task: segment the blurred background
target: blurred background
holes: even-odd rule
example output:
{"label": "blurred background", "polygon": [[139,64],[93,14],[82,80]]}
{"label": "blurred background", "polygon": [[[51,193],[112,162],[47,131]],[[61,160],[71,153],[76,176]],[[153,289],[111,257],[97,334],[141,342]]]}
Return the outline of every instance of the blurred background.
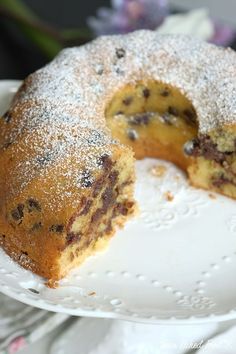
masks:
{"label": "blurred background", "polygon": [[[217,21],[217,25],[225,25],[220,35],[231,37],[221,44],[235,45],[230,30],[236,26],[235,10],[236,4],[235,0],[174,0],[170,1],[166,0],[91,0],[84,1],[72,0],[56,0],[0,0],[0,79],[21,79],[49,61],[62,47],[81,44],[102,33],[113,33],[126,32],[136,28],[157,28],[169,14],[186,11],[195,8],[208,8],[212,21]],[[96,23],[99,18],[103,20],[107,26],[101,30],[102,24]],[[96,17],[91,20],[91,16]]]}

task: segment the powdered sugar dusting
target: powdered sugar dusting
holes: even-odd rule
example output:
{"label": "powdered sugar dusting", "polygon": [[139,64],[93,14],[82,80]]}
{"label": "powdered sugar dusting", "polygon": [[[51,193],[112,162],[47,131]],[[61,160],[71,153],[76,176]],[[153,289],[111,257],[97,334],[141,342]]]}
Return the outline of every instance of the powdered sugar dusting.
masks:
{"label": "powdered sugar dusting", "polygon": [[[117,144],[111,137],[106,127],[104,112],[107,104],[118,89],[122,88],[125,84],[148,79],[159,80],[179,88],[192,102],[197,113],[199,124],[199,132],[204,133],[223,124],[231,124],[236,122],[236,76],[235,63],[236,55],[231,49],[223,49],[186,36],[174,35],[160,35],[151,31],[142,30],[123,36],[104,36],[82,47],[65,49],[48,65],[29,76],[13,103],[11,110],[16,113],[20,111],[10,123],[5,123],[0,133],[1,140],[16,143],[20,158],[15,167],[21,181],[21,189],[25,188],[35,176],[40,174],[46,177],[52,165],[56,163],[55,174],[59,173],[66,179],[68,184],[83,188],[93,182],[93,173],[99,168],[98,159],[102,154],[110,154],[112,144]],[[60,194],[69,193],[69,187],[64,189]],[[75,175],[75,165],[79,170]]]}

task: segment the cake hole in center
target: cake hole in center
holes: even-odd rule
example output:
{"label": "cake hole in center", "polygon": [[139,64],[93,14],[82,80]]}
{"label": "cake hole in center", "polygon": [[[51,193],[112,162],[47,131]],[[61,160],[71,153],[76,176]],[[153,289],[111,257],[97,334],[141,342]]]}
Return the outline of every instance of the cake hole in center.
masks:
{"label": "cake hole in center", "polygon": [[196,112],[191,102],[177,89],[161,82],[153,81],[144,82],[138,82],[132,85],[128,84],[115,94],[107,106],[105,112],[108,127],[110,128],[113,136],[124,144],[132,147],[138,160],[147,157],[153,157],[171,161],[184,170],[186,170],[192,159],[188,153],[193,145],[194,140],[197,136],[198,129],[198,125]]}

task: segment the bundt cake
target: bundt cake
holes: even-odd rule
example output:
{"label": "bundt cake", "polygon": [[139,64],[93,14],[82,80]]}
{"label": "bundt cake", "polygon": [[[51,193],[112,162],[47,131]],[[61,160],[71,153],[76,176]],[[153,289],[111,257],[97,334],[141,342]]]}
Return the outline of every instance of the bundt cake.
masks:
{"label": "bundt cake", "polygon": [[114,232],[116,225],[122,225],[134,212],[136,207],[133,197],[134,179],[134,158],[155,157],[170,160],[188,173],[190,182],[195,186],[215,191],[236,199],[236,55],[233,50],[220,48],[189,37],[177,35],[159,35],[155,32],[143,30],[124,35],[101,37],[81,47],[65,49],[48,65],[32,74],[26,79],[15,96],[9,110],[0,119],[0,244],[11,257],[23,266],[49,279],[58,280],[105,242]]}

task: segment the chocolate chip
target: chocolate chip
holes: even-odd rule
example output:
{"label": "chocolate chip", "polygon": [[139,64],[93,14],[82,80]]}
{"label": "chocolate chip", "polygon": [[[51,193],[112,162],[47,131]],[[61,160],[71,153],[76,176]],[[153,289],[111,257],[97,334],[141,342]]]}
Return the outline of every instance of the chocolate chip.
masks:
{"label": "chocolate chip", "polygon": [[225,175],[221,174],[217,177],[214,177],[212,180],[212,185],[218,188],[219,188],[223,185],[226,184],[231,183],[229,179],[223,176]]}
{"label": "chocolate chip", "polygon": [[168,109],[168,113],[174,115],[174,116],[178,116],[179,114],[179,113],[178,109],[172,106],[169,106]]}
{"label": "chocolate chip", "polygon": [[124,70],[120,69],[122,68],[117,67],[116,66],[115,71],[118,75],[124,75],[125,71],[124,73]]}
{"label": "chocolate chip", "polygon": [[134,203],[132,202],[126,202],[124,203],[117,203],[117,204],[113,211],[113,217],[115,217],[119,215],[122,215],[126,216],[131,208],[133,207]]}
{"label": "chocolate chip", "polygon": [[144,113],[138,114],[134,116],[130,117],[129,122],[129,124],[136,125],[148,125],[149,122],[152,115],[151,113],[147,112],[148,113]]}
{"label": "chocolate chip", "polygon": [[113,228],[112,227],[112,222],[113,221],[109,220],[106,227],[104,231],[104,233],[108,234],[112,232]]}
{"label": "chocolate chip", "polygon": [[40,222],[35,223],[32,227],[31,230],[31,231],[35,231],[38,230],[42,228],[42,223]]}
{"label": "chocolate chip", "polygon": [[37,156],[36,159],[36,163],[41,166],[44,166],[50,162],[52,158],[52,153],[50,153],[52,152],[48,153],[43,156]]}
{"label": "chocolate chip", "polygon": [[166,97],[170,95],[170,91],[168,89],[165,89],[161,90],[160,94],[162,97]]}
{"label": "chocolate chip", "polygon": [[133,99],[133,97],[131,96],[126,97],[125,99],[123,99],[122,103],[127,106],[130,105]]}
{"label": "chocolate chip", "polygon": [[96,222],[101,218],[104,213],[102,208],[98,208],[92,216],[91,218],[91,222],[94,223]]}
{"label": "chocolate chip", "polygon": [[169,106],[168,109],[168,113],[174,115],[172,116],[178,117],[179,113],[178,109],[172,106]]}
{"label": "chocolate chip", "polygon": [[104,154],[99,158],[98,163],[98,165],[102,165],[102,166],[105,170],[109,170],[113,164],[113,163],[109,155],[108,154]]}
{"label": "chocolate chip", "polygon": [[103,205],[102,210],[103,208],[104,214],[108,209],[111,205],[112,205],[114,201],[114,197],[113,188],[112,186],[108,186],[105,190],[102,195]]}
{"label": "chocolate chip", "polygon": [[41,207],[38,201],[33,198],[29,198],[27,202],[28,210],[30,212],[37,211],[41,211]]}
{"label": "chocolate chip", "polygon": [[128,213],[128,209],[125,205],[121,205],[121,207],[119,209],[120,214],[124,215],[125,217]]}
{"label": "chocolate chip", "polygon": [[119,172],[115,170],[113,171],[112,171],[108,177],[112,187],[113,186],[114,186],[118,178],[119,173],[117,173]]}
{"label": "chocolate chip", "polygon": [[125,55],[125,50],[122,48],[116,48],[116,55],[118,59],[120,59],[124,57]]}
{"label": "chocolate chip", "polygon": [[17,209],[12,210],[11,215],[13,219],[13,220],[18,221],[22,220],[22,219],[24,215],[23,210],[24,210],[24,206],[23,204],[19,204],[16,208]]}
{"label": "chocolate chip", "polygon": [[51,225],[49,229],[49,231],[58,233],[62,233],[64,229],[64,225],[60,224],[53,224],[55,225]]}
{"label": "chocolate chip", "polygon": [[87,215],[93,203],[93,200],[91,199],[87,199],[87,202],[86,200],[85,205],[83,209],[82,210],[79,215],[81,216],[82,215]]}
{"label": "chocolate chip", "polygon": [[100,177],[102,178],[97,179],[97,180],[94,184],[94,188],[92,196],[95,198],[96,197],[97,197],[103,186],[105,178],[105,176]]}
{"label": "chocolate chip", "polygon": [[196,121],[196,117],[195,112],[189,109],[185,109],[183,112],[184,115],[187,122],[191,124],[194,124]]}
{"label": "chocolate chip", "polygon": [[133,141],[137,140],[139,136],[136,130],[132,129],[127,129],[127,133],[128,137],[131,141]]}
{"label": "chocolate chip", "polygon": [[10,122],[12,118],[12,114],[8,111],[6,112],[5,113],[2,117],[3,120],[7,123],[9,123]]}
{"label": "chocolate chip", "polygon": [[150,90],[148,88],[144,88],[146,89],[143,89],[143,95],[146,99],[147,98],[150,96]]}
{"label": "chocolate chip", "polygon": [[168,113],[164,113],[161,117],[161,119],[165,124],[172,125],[175,123],[176,119],[177,118],[173,117],[174,116]]}
{"label": "chocolate chip", "polygon": [[200,144],[200,149],[197,151],[198,155],[204,156],[205,158],[209,160],[213,160],[217,162],[218,163],[222,164],[225,159],[226,159],[226,155],[228,155],[228,153],[223,153],[217,150],[217,146],[216,144],[212,142],[211,138],[207,135],[203,135],[205,136],[201,136],[199,140]]}
{"label": "chocolate chip", "polygon": [[123,115],[124,113],[124,112],[120,110],[121,111],[118,111],[114,114],[117,115]]}
{"label": "chocolate chip", "polygon": [[90,171],[86,170],[85,169],[82,173],[82,175],[79,179],[79,183],[82,188],[87,188],[91,187],[93,182],[93,178]]}
{"label": "chocolate chip", "polygon": [[67,246],[68,245],[69,245],[73,243],[78,242],[81,238],[81,233],[79,233],[69,232],[66,237]]}

